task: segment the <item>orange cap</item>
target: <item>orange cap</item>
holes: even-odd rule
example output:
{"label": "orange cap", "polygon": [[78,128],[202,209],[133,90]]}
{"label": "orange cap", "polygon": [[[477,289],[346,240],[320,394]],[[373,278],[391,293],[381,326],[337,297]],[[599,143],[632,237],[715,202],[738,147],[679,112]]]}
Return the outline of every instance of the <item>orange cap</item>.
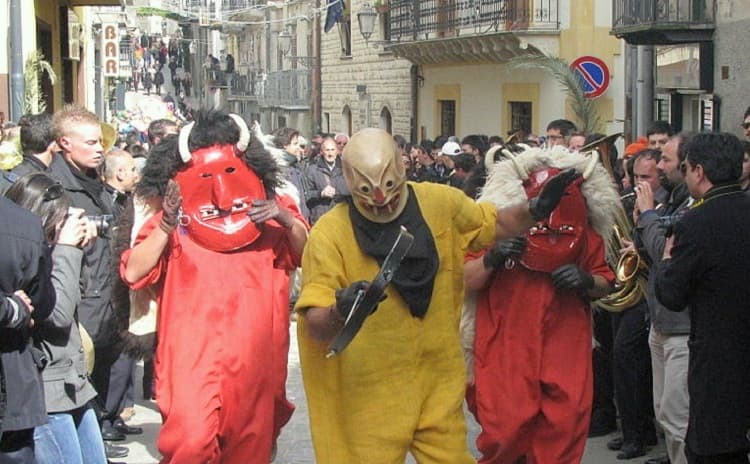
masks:
{"label": "orange cap", "polygon": [[628,145],[625,149],[624,158],[629,158],[643,150],[648,149],[648,138],[642,136],[637,139],[637,141]]}

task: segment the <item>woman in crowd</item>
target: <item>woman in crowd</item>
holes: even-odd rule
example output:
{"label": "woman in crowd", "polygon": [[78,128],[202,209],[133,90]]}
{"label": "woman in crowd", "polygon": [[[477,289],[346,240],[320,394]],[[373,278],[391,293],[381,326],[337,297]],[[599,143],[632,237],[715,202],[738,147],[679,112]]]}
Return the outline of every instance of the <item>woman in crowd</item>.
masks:
{"label": "woman in crowd", "polygon": [[95,237],[95,230],[89,224],[82,209],[72,208],[61,184],[42,173],[33,173],[21,178],[12,185],[6,193],[6,197],[41,217],[47,241],[52,245],[52,280],[56,295],[56,304],[50,317],[34,326],[34,345],[45,353],[48,363],[42,372],[49,423],[34,428],[35,453],[38,464],[106,464],[106,460],[103,442],[95,413],[89,403],[97,394],[88,379],[85,357],[76,312],[80,300],[79,279],[83,254],[82,248]]}

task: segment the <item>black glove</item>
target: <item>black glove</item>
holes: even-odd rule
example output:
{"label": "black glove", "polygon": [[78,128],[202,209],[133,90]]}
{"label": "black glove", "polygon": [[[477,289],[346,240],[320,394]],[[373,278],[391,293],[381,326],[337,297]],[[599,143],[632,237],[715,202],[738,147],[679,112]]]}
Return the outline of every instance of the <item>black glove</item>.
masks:
{"label": "black glove", "polygon": [[529,211],[533,219],[537,221],[547,218],[558,205],[567,187],[581,176],[574,168],[570,168],[549,179],[542,189],[538,196],[530,200],[529,205]]}
{"label": "black glove", "polygon": [[[346,288],[337,290],[335,293],[336,303],[336,308],[340,316],[345,320],[349,315],[352,309],[358,294],[365,291],[371,283],[365,280],[361,280],[351,284]],[[379,302],[381,302],[388,296],[384,293]],[[377,309],[377,304],[373,309],[370,314],[374,313]]]}
{"label": "black glove", "polygon": [[526,236],[519,236],[497,242],[490,251],[485,254],[483,258],[483,264],[486,269],[491,269],[496,270],[504,263],[507,258],[513,258],[522,254],[525,249],[527,241]]}
{"label": "black glove", "polygon": [[595,283],[592,275],[584,271],[574,264],[567,264],[555,269],[550,275],[554,286],[559,289],[565,289],[588,290],[594,288]]}
{"label": "black glove", "polygon": [[174,180],[169,180],[162,201],[163,214],[160,226],[167,234],[171,233],[177,225],[179,218],[179,211],[182,204],[182,198],[179,186]]}

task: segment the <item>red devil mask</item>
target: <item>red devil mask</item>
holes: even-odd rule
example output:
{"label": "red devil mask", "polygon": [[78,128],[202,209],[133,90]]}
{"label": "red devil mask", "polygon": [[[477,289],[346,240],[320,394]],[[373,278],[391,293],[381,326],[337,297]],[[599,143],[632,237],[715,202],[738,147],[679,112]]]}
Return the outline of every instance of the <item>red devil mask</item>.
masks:
{"label": "red devil mask", "polygon": [[179,184],[183,198],[181,224],[187,231],[191,239],[205,248],[220,252],[232,251],[249,245],[261,234],[257,226],[247,215],[253,200],[266,199],[265,190],[260,178],[246,163],[241,154],[233,144],[211,146],[193,151],[186,167],[175,176],[175,181]]}
{"label": "red devil mask", "polygon": [[[520,262],[529,269],[537,271],[550,272],[565,264],[575,263],[579,255],[584,231],[587,221],[587,209],[585,199],[581,191],[582,177],[568,186],[558,206],[549,217],[539,222],[527,232],[528,243],[525,252],[521,255]],[[523,184],[528,198],[533,198],[537,196],[548,179],[558,174],[561,170],[554,168],[543,168],[532,173]]]}

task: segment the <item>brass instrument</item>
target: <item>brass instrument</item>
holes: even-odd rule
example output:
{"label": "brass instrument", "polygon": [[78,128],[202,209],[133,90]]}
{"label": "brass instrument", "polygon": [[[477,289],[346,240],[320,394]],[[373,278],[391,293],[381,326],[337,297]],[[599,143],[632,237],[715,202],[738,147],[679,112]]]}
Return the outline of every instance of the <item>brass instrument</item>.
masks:
{"label": "brass instrument", "polygon": [[[617,204],[617,210],[613,232],[606,242],[606,259],[610,266],[614,270],[616,278],[614,289],[610,294],[595,301],[596,305],[610,312],[620,312],[636,305],[644,299],[647,288],[647,276],[648,268],[636,250],[631,250],[621,254],[620,252],[626,241],[632,241],[630,233],[633,224],[621,204]],[[583,152],[594,150],[598,152],[603,165],[614,181],[615,177],[612,169],[610,145],[623,134],[618,133],[603,138],[585,146],[579,151]],[[620,198],[625,199],[628,195]]]}

